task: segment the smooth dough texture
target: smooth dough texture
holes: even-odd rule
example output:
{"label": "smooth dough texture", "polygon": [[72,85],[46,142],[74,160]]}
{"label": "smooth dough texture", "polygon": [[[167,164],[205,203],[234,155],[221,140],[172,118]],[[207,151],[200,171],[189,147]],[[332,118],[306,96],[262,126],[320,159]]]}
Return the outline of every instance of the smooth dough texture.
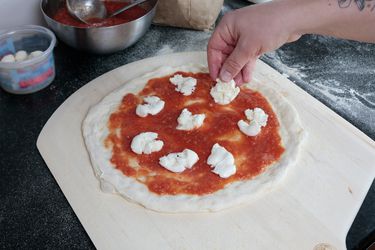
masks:
{"label": "smooth dough texture", "polygon": [[285,151],[279,161],[268,167],[263,173],[252,179],[244,181],[239,181],[228,184],[225,188],[211,194],[201,196],[195,195],[158,195],[149,191],[147,187],[134,179],[124,175],[110,163],[111,149],[104,147],[104,141],[109,133],[107,126],[110,114],[116,110],[125,94],[130,93],[136,94],[143,89],[149,79],[170,75],[178,71],[191,72],[207,72],[207,67],[202,65],[185,65],[177,67],[162,67],[153,72],[132,80],[128,82],[102,99],[99,103],[91,107],[82,125],[83,134],[87,149],[96,175],[100,181],[101,187],[104,192],[117,193],[128,200],[139,204],[147,208],[155,211],[172,213],[187,212],[209,212],[222,210],[251,200],[264,194],[277,184],[285,176],[286,172],[296,161],[305,134],[296,110],[284,97],[274,90],[265,82],[260,82],[256,79],[246,86],[261,93],[268,100],[277,116],[280,124],[280,133]]}

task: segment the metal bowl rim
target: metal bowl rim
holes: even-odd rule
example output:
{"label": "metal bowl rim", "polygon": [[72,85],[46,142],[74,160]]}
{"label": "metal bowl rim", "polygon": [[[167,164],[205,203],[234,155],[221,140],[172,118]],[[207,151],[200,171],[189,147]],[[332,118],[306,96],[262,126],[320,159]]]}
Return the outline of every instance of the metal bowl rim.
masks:
{"label": "metal bowl rim", "polygon": [[56,23],[65,27],[81,30],[102,30],[116,28],[120,26],[124,26],[132,24],[134,21],[134,23],[147,16],[156,8],[158,1],[159,0],[152,0],[154,1],[154,5],[143,15],[136,19],[132,20],[128,22],[123,23],[111,26],[97,27],[80,27],[69,25],[67,25],[57,21],[48,15],[47,14],[44,10],[43,7],[43,1],[49,1],[47,0],[40,0],[40,9],[44,16]]}

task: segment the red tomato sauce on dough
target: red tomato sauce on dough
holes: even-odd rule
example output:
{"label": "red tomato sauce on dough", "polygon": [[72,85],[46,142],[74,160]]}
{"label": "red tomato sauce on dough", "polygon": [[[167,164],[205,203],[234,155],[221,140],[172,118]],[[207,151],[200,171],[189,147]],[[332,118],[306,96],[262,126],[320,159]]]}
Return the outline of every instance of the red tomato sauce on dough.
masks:
{"label": "red tomato sauce on dough", "polygon": [[[260,174],[271,164],[280,159],[284,151],[279,133],[279,124],[276,116],[267,100],[258,92],[243,88],[235,100],[228,105],[223,106],[215,103],[209,92],[214,83],[207,73],[194,73],[177,72],[185,76],[192,76],[198,80],[196,89],[191,96],[184,96],[175,90],[175,86],[169,82],[169,77],[151,79],[138,95],[128,94],[124,97],[118,110],[111,114],[108,124],[110,133],[106,140],[106,147],[112,147],[113,151],[111,163],[124,174],[135,179],[147,186],[150,191],[160,195],[174,195],[179,194],[202,195],[212,193],[223,188],[229,183],[244,180],[248,180]],[[237,173],[226,179],[221,178],[212,172],[206,161],[211,152],[211,148],[217,142],[234,155]],[[159,165],[159,158],[173,152],[180,152],[187,148],[194,151],[199,155],[199,160],[192,168],[180,173],[173,173]],[[269,115],[267,125],[263,127],[261,133],[254,137],[248,137],[238,129],[237,122],[242,119],[246,120],[244,110],[260,107]],[[130,145],[133,137],[142,132],[158,132],[158,138],[164,142],[164,146],[161,151],[146,155],[147,154],[138,155],[132,152]],[[193,114],[206,113],[206,118],[202,127],[190,131],[176,130],[177,119],[183,108],[188,108]],[[149,115],[145,118],[138,117],[135,112],[136,106],[142,103],[144,96],[156,95],[165,101],[164,109],[155,116]],[[135,159],[140,163],[136,167],[133,163]]]}
{"label": "red tomato sauce on dough", "polygon": [[[124,12],[113,17],[105,19],[93,19],[89,21],[94,24],[88,24],[81,22],[70,15],[67,8],[64,3],[57,11],[53,18],[55,20],[66,25],[78,27],[82,28],[95,27],[106,27],[126,23],[139,18],[146,14],[148,12],[140,6],[135,6]],[[110,14],[119,9],[129,4],[128,2],[108,1],[104,1],[105,6],[108,14]]]}

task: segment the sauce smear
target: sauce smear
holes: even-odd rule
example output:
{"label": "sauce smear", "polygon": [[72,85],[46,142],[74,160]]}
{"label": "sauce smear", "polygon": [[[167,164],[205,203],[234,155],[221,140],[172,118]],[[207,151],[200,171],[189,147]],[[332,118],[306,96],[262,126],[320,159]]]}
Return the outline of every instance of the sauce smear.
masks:
{"label": "sauce smear", "polygon": [[[169,77],[151,79],[138,95],[130,94],[125,95],[118,110],[111,114],[108,124],[110,133],[105,142],[106,147],[112,148],[112,154],[111,163],[128,176],[133,178],[147,186],[150,191],[160,195],[175,195],[179,194],[202,195],[209,194],[224,188],[227,184],[237,181],[248,180],[260,174],[271,164],[280,159],[284,151],[279,133],[279,124],[276,116],[267,100],[258,92],[243,88],[234,101],[228,105],[222,106],[215,103],[209,94],[211,87],[215,84],[206,73],[195,73],[177,72],[185,77],[190,76],[198,80],[196,89],[191,96],[184,96],[175,90],[175,86],[169,82]],[[211,172],[211,168],[206,162],[212,147],[217,142],[233,154],[237,168],[236,174],[226,179],[221,178],[217,175]],[[182,151],[187,148],[194,151],[198,154],[199,160],[192,169],[188,169],[181,173],[172,173],[159,165],[159,158],[170,153]],[[241,119],[246,120],[244,110],[249,108],[253,109],[260,106],[269,115],[267,126],[263,128],[260,134],[255,137],[249,137],[240,132],[236,124]],[[132,152],[130,145],[133,137],[142,132],[155,132],[159,134],[158,138],[164,142],[164,146],[161,151],[146,155],[138,155]],[[136,106],[142,102],[144,96],[156,95],[165,101],[165,107],[160,113],[154,116],[150,115],[145,118],[138,117],[135,112]],[[178,116],[184,108],[188,108],[193,114],[202,113],[206,114],[206,118],[202,127],[191,131],[176,130]]]}
{"label": "sauce smear", "polygon": [[[63,4],[57,11],[53,18],[55,20],[66,25],[78,27],[82,28],[97,27],[106,27],[126,23],[141,17],[145,15],[148,12],[140,6],[135,6],[113,17],[105,19],[93,19],[89,21],[94,24],[87,24],[82,22],[71,16],[65,4]],[[104,1],[104,4],[107,10],[107,13],[110,14],[129,4],[128,2],[108,1]]]}

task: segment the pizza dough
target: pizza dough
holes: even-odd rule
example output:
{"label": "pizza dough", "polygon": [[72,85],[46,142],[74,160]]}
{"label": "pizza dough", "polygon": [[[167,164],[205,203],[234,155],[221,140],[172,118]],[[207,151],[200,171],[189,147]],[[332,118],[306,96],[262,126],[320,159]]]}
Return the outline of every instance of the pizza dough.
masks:
{"label": "pizza dough", "polygon": [[109,134],[107,123],[112,112],[116,110],[124,95],[128,93],[137,93],[143,89],[149,79],[170,75],[178,71],[191,72],[207,72],[207,68],[202,65],[186,65],[178,67],[163,67],[126,83],[120,88],[111,93],[90,109],[83,123],[83,134],[94,171],[101,183],[101,187],[104,192],[117,193],[128,200],[139,204],[149,209],[161,212],[175,213],[180,212],[198,212],[217,211],[243,203],[265,193],[278,183],[285,175],[287,170],[295,163],[305,134],[303,130],[297,113],[293,106],[282,96],[265,83],[260,82],[256,79],[246,86],[259,92],[268,100],[277,116],[280,124],[280,134],[285,151],[278,162],[271,165],[261,174],[250,180],[233,182],[229,184],[223,189],[207,195],[158,195],[149,191],[147,187],[134,179],[124,175],[110,163],[111,155],[111,149],[104,146],[104,141]]}

